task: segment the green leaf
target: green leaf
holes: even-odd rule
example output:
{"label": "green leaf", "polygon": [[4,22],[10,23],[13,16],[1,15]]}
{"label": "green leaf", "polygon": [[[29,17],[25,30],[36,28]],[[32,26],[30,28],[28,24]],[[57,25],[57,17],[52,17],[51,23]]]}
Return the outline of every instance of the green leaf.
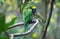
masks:
{"label": "green leaf", "polygon": [[5,15],[2,13],[0,13],[0,33],[2,33],[5,29],[6,31],[5,22]]}
{"label": "green leaf", "polygon": [[0,37],[0,39],[9,39],[6,37]]}
{"label": "green leaf", "polygon": [[0,13],[0,34],[8,29],[8,27],[14,24],[16,20],[17,17],[14,17],[9,23],[5,23],[5,14],[4,13]]}
{"label": "green leaf", "polygon": [[8,27],[12,25],[16,22],[17,17],[13,18],[9,23],[6,23],[7,28]]}

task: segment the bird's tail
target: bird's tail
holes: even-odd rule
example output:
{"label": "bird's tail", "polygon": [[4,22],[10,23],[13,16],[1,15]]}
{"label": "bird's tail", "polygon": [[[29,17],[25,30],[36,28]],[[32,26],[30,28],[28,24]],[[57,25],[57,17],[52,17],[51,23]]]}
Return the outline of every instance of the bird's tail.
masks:
{"label": "bird's tail", "polygon": [[28,23],[25,23],[24,27],[24,31],[25,33],[28,29]]}

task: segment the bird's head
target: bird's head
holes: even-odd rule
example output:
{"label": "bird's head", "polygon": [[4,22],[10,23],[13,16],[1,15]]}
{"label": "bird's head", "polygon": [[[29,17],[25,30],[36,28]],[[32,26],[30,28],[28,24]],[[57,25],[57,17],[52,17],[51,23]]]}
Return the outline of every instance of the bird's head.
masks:
{"label": "bird's head", "polygon": [[35,14],[37,10],[36,6],[31,6],[30,9],[31,9],[33,14]]}

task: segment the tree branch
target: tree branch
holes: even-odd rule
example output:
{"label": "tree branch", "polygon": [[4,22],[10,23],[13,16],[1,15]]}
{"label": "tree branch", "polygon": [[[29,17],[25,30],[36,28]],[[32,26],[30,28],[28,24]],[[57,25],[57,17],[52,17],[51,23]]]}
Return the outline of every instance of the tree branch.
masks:
{"label": "tree branch", "polygon": [[47,21],[45,26],[46,26],[44,30],[44,32],[42,38],[43,39],[45,39],[47,31],[47,29],[50,23],[50,21],[52,14],[53,9],[53,5],[55,1],[56,0],[52,0],[51,3],[51,5],[49,17]]}
{"label": "tree branch", "polygon": [[[31,33],[35,28],[39,21],[37,20],[39,19],[34,20],[36,21],[32,27],[27,31],[23,33],[18,33],[10,34],[11,37],[9,38],[11,39],[15,38],[13,37],[22,36],[27,35]],[[13,28],[14,28],[14,27],[13,26]]]}
{"label": "tree branch", "polygon": [[10,36],[8,32],[6,31],[4,32],[8,39],[10,39]]}

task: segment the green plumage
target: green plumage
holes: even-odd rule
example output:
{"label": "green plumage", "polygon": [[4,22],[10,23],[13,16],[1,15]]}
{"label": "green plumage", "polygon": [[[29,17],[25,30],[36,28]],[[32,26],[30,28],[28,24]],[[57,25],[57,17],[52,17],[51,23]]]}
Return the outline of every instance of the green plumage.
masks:
{"label": "green plumage", "polygon": [[[40,20],[44,21],[41,15],[37,13],[36,13],[36,9],[35,11],[30,8],[31,7],[35,5],[32,4],[28,4],[24,7],[23,12],[23,19],[25,24],[24,27],[24,29],[25,27],[24,32],[28,30],[28,26],[30,22],[31,23],[33,18],[32,14],[37,16]],[[35,14],[33,14],[34,12]],[[33,12],[32,13],[32,11],[33,11]]]}
{"label": "green plumage", "polygon": [[29,22],[32,20],[32,10],[30,9],[24,9],[23,12],[23,19],[25,23],[24,27],[25,26],[24,32],[25,31],[29,30],[28,29]]}

